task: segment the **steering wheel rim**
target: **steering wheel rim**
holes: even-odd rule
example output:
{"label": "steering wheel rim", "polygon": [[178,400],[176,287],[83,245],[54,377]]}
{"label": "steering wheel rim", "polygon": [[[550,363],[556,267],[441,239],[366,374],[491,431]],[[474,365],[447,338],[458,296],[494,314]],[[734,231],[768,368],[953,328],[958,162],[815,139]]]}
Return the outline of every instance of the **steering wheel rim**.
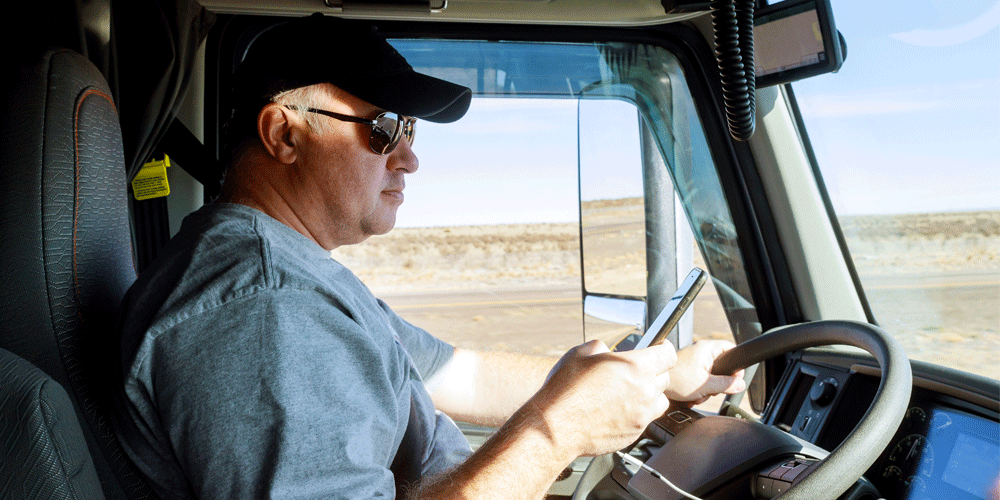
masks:
{"label": "steering wheel rim", "polygon": [[[909,360],[898,342],[881,329],[871,324],[853,321],[818,321],[775,328],[761,336],[738,345],[717,358],[712,370],[714,374],[731,374],[760,362],[785,353],[812,347],[835,345],[848,345],[860,348],[874,356],[882,372],[876,394],[868,410],[848,437],[835,449],[807,476],[778,497],[785,500],[835,499],[852,486],[857,479],[862,476],[888,445],[908,408],[912,383],[912,375]],[[596,482],[593,474],[606,475],[610,470],[610,460],[606,458],[594,460],[581,478],[580,485],[572,498],[582,500]]]}

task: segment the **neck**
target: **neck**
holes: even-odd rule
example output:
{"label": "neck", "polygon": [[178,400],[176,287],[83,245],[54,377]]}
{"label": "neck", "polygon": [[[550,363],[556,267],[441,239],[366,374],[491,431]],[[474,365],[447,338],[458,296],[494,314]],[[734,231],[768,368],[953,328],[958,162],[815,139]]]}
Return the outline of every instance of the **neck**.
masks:
{"label": "neck", "polygon": [[295,204],[296,197],[287,192],[288,181],[283,178],[288,169],[294,167],[276,162],[271,157],[253,149],[249,148],[231,162],[218,202],[240,204],[260,211],[300,233],[327,250],[338,247],[330,238],[310,228],[308,214],[303,212],[303,208]]}

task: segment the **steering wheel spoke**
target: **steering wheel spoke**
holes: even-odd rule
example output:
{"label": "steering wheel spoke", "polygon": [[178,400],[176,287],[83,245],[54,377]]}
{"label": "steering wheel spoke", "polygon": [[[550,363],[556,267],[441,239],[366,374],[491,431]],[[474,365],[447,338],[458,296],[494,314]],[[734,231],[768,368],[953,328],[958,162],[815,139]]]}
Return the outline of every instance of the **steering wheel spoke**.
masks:
{"label": "steering wheel spoke", "polygon": [[[783,464],[798,457],[810,457],[815,460],[825,458],[827,452],[774,427],[731,417],[715,416],[703,416],[691,410],[683,409],[669,412],[650,425],[653,437],[662,437],[663,446],[646,461],[646,465],[682,489],[696,496],[705,495],[735,481],[748,482],[745,491],[757,491],[757,483],[766,484],[766,492],[784,491],[783,483],[756,480],[762,473],[767,475]],[[640,470],[628,481],[627,489],[636,498],[654,500],[677,498],[673,491],[664,489],[662,481],[648,470]]]}

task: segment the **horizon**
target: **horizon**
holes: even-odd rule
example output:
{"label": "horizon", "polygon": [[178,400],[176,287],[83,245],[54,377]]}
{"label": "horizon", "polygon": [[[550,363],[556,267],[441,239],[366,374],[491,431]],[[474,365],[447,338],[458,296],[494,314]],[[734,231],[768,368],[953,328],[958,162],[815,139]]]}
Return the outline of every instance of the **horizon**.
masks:
{"label": "horizon", "polygon": [[[452,224],[417,226],[394,226],[393,231],[400,229],[440,229],[460,227],[523,226],[566,225],[578,225],[580,220],[566,220],[561,221],[517,222],[488,222],[477,224]],[[846,219],[870,217],[879,218],[887,218],[921,216],[936,216],[954,214],[968,214],[977,213],[996,214],[1000,220],[1000,207],[988,209],[966,209],[938,212],[889,213],[875,214],[852,214],[848,215],[836,214],[839,219]],[[627,198],[603,199],[589,201],[616,201]]]}

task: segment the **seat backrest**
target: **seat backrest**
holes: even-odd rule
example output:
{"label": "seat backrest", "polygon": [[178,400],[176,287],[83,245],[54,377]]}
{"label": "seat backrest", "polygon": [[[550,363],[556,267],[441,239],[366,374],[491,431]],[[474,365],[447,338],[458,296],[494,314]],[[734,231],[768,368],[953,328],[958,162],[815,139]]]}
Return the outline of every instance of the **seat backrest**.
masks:
{"label": "seat backrest", "polygon": [[120,301],[135,278],[132,256],[124,160],[117,110],[103,76],[88,59],[65,49],[50,49],[18,66],[2,97],[0,133],[0,241],[0,346],[32,363],[64,387],[77,412],[106,497],[111,498],[151,498],[149,489],[124,455],[109,423],[115,385],[108,367],[119,366],[116,326]]}
{"label": "seat backrest", "polygon": [[103,499],[102,489],[73,406],[65,390],[49,376],[26,361],[8,351],[0,349],[0,441],[4,446],[4,456],[0,463],[0,498],[66,500]]}

